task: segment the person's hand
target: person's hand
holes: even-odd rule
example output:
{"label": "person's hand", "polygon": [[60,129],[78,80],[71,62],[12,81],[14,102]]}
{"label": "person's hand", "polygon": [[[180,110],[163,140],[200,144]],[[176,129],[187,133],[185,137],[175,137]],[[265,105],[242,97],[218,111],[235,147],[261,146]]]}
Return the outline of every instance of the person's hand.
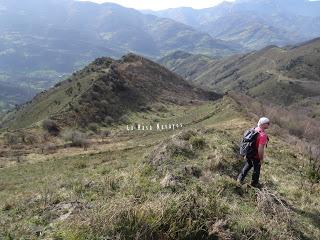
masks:
{"label": "person's hand", "polygon": [[264,161],[262,158],[260,161],[260,165],[263,165]]}

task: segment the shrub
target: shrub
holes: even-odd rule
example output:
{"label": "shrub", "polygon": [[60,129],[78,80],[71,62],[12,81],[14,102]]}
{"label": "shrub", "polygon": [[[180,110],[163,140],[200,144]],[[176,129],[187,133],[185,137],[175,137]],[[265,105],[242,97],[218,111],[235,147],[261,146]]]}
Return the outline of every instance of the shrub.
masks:
{"label": "shrub", "polygon": [[99,125],[96,123],[91,123],[88,125],[88,129],[96,133],[100,132],[99,131]]}
{"label": "shrub", "polygon": [[5,133],[3,137],[4,137],[4,142],[7,144],[11,145],[18,144],[20,141],[20,139],[18,135],[17,134],[9,133]]}
{"label": "shrub", "polygon": [[47,119],[43,121],[42,124],[43,129],[49,132],[51,135],[56,136],[60,133],[60,129],[58,125],[55,121],[50,119]]}
{"label": "shrub", "polygon": [[66,90],[66,94],[70,97],[72,95],[73,91],[73,87],[71,87]]}
{"label": "shrub", "polygon": [[109,130],[105,130],[100,132],[100,137],[103,138],[107,137],[111,135],[111,131]]}
{"label": "shrub", "polygon": [[303,126],[298,123],[293,122],[289,122],[286,124],[288,131],[289,129],[289,133],[298,137],[301,138],[303,137],[305,131],[304,126]]}
{"label": "shrub", "polygon": [[120,117],[119,120],[120,122],[126,124],[130,122],[128,116],[126,115],[124,115]]}
{"label": "shrub", "polygon": [[100,102],[100,106],[103,108],[107,109],[107,108],[109,104],[107,100],[101,100]]}
{"label": "shrub", "polygon": [[62,84],[62,82],[59,82],[54,85],[55,88],[61,86]]}
{"label": "shrub", "polygon": [[192,138],[191,136],[190,142],[192,146],[194,149],[198,149],[199,150],[204,148],[206,144],[205,138],[201,137],[197,137],[193,136]]}
{"label": "shrub", "polygon": [[[97,112],[97,113],[94,117],[94,122],[102,122],[104,118],[103,117],[103,113],[99,112]],[[97,111],[99,111],[98,108]]]}
{"label": "shrub", "polygon": [[227,169],[229,163],[226,160],[222,151],[217,149],[215,149],[213,153],[208,156],[207,159],[208,160],[206,164],[208,169],[213,172],[219,171],[217,172],[223,171],[226,169]]}
{"label": "shrub", "polygon": [[180,132],[177,136],[177,138],[185,141],[189,141],[192,137],[196,136],[197,133],[195,131],[191,130],[188,130]]}
{"label": "shrub", "polygon": [[190,158],[194,156],[194,152],[191,145],[187,142],[182,140],[174,140],[173,139],[172,144],[168,145],[167,149],[171,154],[172,157],[177,157],[181,156],[182,157],[186,157]]}
{"label": "shrub", "polygon": [[3,211],[8,211],[14,208],[14,205],[12,203],[6,202],[3,207],[2,206]]}
{"label": "shrub", "polygon": [[71,141],[72,145],[72,146],[79,147],[84,147],[85,151],[87,148],[90,144],[89,140],[87,138],[86,134],[83,133],[78,131],[68,131],[63,134],[63,138],[67,141]]}
{"label": "shrub", "polygon": [[39,138],[35,135],[31,134],[27,134],[23,136],[23,141],[25,144],[32,145],[38,143],[39,143]]}
{"label": "shrub", "polygon": [[139,109],[139,111],[144,112],[152,110],[151,109],[151,107],[149,106],[140,106]]}
{"label": "shrub", "polygon": [[320,181],[320,150],[319,146],[305,143],[302,147],[304,148],[302,149],[304,153],[308,159],[309,160],[307,164],[305,169],[306,175],[309,180],[312,184],[319,183]]}
{"label": "shrub", "polygon": [[320,167],[319,163],[315,162],[314,160],[310,160],[306,171],[307,175],[308,178],[311,183],[315,184],[320,182]]}
{"label": "shrub", "polygon": [[107,125],[111,125],[114,121],[114,119],[110,116],[106,116],[104,119],[105,124]]}
{"label": "shrub", "polygon": [[94,100],[100,100],[101,97],[100,93],[93,91],[91,93],[91,98]]}
{"label": "shrub", "polygon": [[79,82],[77,82],[78,91],[82,90],[81,89],[81,83]]}

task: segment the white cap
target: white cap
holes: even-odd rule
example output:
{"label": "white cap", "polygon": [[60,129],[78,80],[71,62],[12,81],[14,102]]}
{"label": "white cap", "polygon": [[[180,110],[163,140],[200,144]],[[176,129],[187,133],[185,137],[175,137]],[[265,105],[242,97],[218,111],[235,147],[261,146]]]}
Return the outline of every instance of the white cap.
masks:
{"label": "white cap", "polygon": [[265,117],[261,117],[263,118],[260,118],[258,122],[258,126],[261,126],[263,124],[268,123],[271,121],[267,118]]}

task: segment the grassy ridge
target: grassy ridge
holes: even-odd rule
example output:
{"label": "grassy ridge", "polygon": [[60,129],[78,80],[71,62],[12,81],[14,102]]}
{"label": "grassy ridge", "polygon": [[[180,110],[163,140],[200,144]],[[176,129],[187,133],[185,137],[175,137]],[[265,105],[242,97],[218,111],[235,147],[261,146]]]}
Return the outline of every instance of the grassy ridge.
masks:
{"label": "grassy ridge", "polygon": [[[247,115],[239,111],[239,105],[231,97],[226,97],[222,100],[193,107],[168,107],[166,112],[159,112],[158,121],[178,122],[183,121],[184,130],[156,132],[126,132],[123,125],[111,130],[116,133],[108,144],[109,148],[89,151],[74,155],[47,155],[45,160],[21,163],[0,169],[0,199],[1,205],[0,220],[0,231],[3,239],[44,239],[48,238],[59,239],[191,239],[298,239],[316,239],[320,233],[319,224],[320,199],[318,195],[319,185],[312,185],[302,173],[301,164],[307,161],[303,155],[281,140],[281,136],[271,132],[271,142],[267,152],[268,156],[262,171],[262,182],[266,185],[261,191],[244,186],[238,186],[234,179],[243,163],[237,153],[237,144],[243,130],[255,123],[247,120]],[[147,122],[153,118],[155,114],[142,113],[129,116],[133,122]],[[127,136],[119,147],[112,146],[119,136]],[[165,157],[160,159],[161,149],[165,149],[163,153]]]}
{"label": "grassy ridge", "polygon": [[218,59],[207,58],[200,55],[195,55],[178,52],[169,55],[159,60],[159,62],[173,71],[181,75],[196,85],[219,92],[235,91],[243,93],[267,103],[272,103],[277,105],[288,106],[295,110],[314,118],[319,118],[319,94],[320,90],[319,86],[320,75],[318,62],[320,58],[319,52],[320,38],[295,46],[291,46],[280,48],[276,46],[269,46],[254,52]]}

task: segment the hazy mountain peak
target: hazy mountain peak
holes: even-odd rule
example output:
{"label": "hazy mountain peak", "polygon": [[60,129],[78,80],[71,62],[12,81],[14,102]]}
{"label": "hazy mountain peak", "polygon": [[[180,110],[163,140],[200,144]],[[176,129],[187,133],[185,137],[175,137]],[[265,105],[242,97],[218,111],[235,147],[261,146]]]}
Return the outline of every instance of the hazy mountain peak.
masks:
{"label": "hazy mountain peak", "polygon": [[189,11],[179,8],[156,12],[154,14],[161,17],[170,18],[191,26],[196,29],[209,33],[214,38],[226,41],[236,42],[252,50],[257,50],[269,45],[275,45],[284,46],[290,44],[294,44],[320,36],[320,1],[294,0],[237,0],[234,2],[224,2],[214,7]]}
{"label": "hazy mountain peak", "polygon": [[234,3],[268,3],[272,2],[277,3],[281,2],[284,3],[284,2],[289,3],[294,3],[301,2],[299,3],[310,2],[307,0],[235,0]]}

